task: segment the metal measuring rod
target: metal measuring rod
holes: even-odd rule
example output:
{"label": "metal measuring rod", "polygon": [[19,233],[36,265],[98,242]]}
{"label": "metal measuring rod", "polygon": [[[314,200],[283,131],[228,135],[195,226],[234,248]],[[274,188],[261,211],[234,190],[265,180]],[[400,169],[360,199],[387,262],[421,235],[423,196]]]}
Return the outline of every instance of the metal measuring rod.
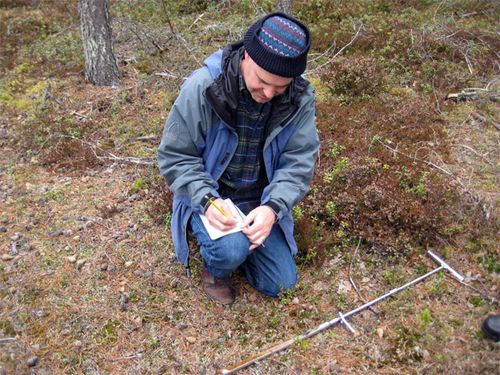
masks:
{"label": "metal measuring rod", "polygon": [[456,271],[446,262],[430,250],[427,252],[440,266],[433,270],[397,288],[393,289],[387,293],[345,314],[339,311],[339,317],[326,322],[307,332],[305,334],[299,335],[250,357],[235,365],[219,370],[219,374],[232,374],[257,362],[268,357],[273,354],[289,347],[295,343],[309,338],[325,330],[338,323],[344,324],[352,333],[356,332],[347,319],[352,316],[401,291],[424,280],[434,274],[442,270],[448,271],[461,282],[465,279],[461,274]]}

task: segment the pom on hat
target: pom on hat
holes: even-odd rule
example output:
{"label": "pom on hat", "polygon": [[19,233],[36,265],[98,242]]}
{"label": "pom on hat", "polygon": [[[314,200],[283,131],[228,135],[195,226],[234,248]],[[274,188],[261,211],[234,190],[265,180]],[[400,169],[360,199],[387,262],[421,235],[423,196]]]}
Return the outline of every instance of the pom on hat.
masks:
{"label": "pom on hat", "polygon": [[311,43],[310,33],[306,26],[292,17],[282,13],[276,12],[268,15],[261,19],[251,26],[245,35],[244,40],[244,45],[245,49],[253,60],[263,69],[273,74],[284,77],[296,77],[301,75],[305,70],[307,63],[307,56]]}

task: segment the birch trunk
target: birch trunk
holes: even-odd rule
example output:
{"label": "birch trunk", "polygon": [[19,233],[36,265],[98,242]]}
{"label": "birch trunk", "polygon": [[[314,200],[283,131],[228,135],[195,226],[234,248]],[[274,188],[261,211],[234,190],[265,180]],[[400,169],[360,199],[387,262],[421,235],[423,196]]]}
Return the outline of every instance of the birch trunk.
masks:
{"label": "birch trunk", "polygon": [[85,76],[90,83],[100,86],[114,86],[121,84],[120,74],[113,51],[112,34],[110,23],[110,18],[108,8],[108,0],[79,0],[80,19],[80,23],[85,59]]}

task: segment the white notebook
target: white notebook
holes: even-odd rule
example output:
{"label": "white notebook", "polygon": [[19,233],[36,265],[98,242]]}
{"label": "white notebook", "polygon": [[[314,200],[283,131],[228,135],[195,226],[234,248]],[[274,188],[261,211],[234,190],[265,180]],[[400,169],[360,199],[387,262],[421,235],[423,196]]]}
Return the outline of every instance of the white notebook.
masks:
{"label": "white notebook", "polygon": [[211,225],[205,215],[199,215],[211,239],[214,240],[229,234],[234,233],[241,231],[241,226],[246,216],[229,198],[228,198],[224,200],[231,212],[227,214],[232,214],[238,221],[234,228],[226,231],[222,231],[218,229]]}

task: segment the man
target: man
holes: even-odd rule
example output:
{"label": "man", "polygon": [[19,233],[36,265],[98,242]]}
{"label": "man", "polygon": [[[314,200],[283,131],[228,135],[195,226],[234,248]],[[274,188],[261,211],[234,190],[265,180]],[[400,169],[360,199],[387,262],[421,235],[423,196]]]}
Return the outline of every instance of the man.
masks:
{"label": "man", "polygon": [[[159,167],[174,195],[171,226],[173,242],[178,260],[188,266],[189,251],[186,236],[187,228],[191,230],[199,243],[203,264],[202,277],[204,290],[211,299],[223,304],[231,304],[235,298],[235,292],[229,282],[229,275],[239,267],[251,285],[266,295],[277,296],[280,291],[295,288],[297,273],[294,257],[298,249],[293,237],[292,207],[300,201],[308,191],[319,147],[319,142],[315,124],[315,107],[313,89],[301,75],[305,71],[311,38],[307,27],[297,20],[283,13],[273,13],[264,17],[251,26],[242,41],[231,45],[207,58],[203,67],[195,71],[183,84],[181,91],[168,116],[158,153]],[[237,221],[222,198],[230,198],[247,216],[239,231],[212,241],[199,215],[204,214],[212,226],[224,231],[234,228]]]}

